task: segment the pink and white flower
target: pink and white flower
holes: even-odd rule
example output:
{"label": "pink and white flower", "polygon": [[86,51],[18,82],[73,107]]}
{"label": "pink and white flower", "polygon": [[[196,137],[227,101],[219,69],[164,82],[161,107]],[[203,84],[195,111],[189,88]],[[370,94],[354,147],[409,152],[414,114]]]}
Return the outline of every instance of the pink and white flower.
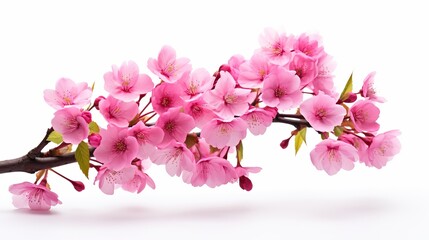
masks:
{"label": "pink and white flower", "polygon": [[159,165],[164,164],[167,172],[171,176],[180,176],[184,170],[185,171],[192,172],[195,167],[195,161],[193,153],[187,148],[185,144],[173,141],[168,145],[164,148],[158,149],[151,157],[152,162]]}
{"label": "pink and white flower", "polygon": [[162,83],[155,87],[155,88],[152,92],[151,102],[153,108],[156,113],[161,114],[168,111],[170,108],[179,107],[183,106],[184,102],[182,98],[182,93],[176,84],[175,84]]}
{"label": "pink and white flower", "polygon": [[261,88],[263,81],[267,78],[270,73],[272,68],[273,68],[272,64],[268,60],[268,59],[265,55],[260,53],[255,53],[249,61],[247,61],[240,65],[240,69],[238,78],[237,82],[243,87],[248,88]]}
{"label": "pink and white flower", "polygon": [[138,142],[135,137],[128,135],[128,128],[120,128],[113,125],[108,125],[107,130],[101,129],[100,134],[102,138],[100,145],[94,152],[95,158],[100,162],[104,164],[104,166],[112,170],[118,171],[126,167],[130,166],[132,161],[137,157],[139,150],[139,146]]}
{"label": "pink and white flower", "polygon": [[371,143],[367,150],[368,154],[368,160],[371,165],[379,169],[385,166],[394,156],[400,152],[401,145],[398,139],[400,132],[399,130],[392,130],[378,135],[373,138]]}
{"label": "pink and white flower", "polygon": [[66,78],[60,78],[56,83],[55,90],[49,89],[44,90],[44,98],[47,103],[52,107],[56,109],[60,109],[69,106],[82,107],[90,103],[90,99],[92,94],[92,90],[88,87],[87,83],[83,82],[77,84],[71,80]]}
{"label": "pink and white flower", "polygon": [[360,100],[353,105],[350,109],[349,114],[350,112],[350,118],[352,121],[356,130],[360,132],[365,131],[371,132],[375,132],[379,130],[380,125],[376,122],[379,116],[380,110],[369,100]]}
{"label": "pink and white flower", "polygon": [[125,102],[117,99],[112,96],[108,96],[106,99],[102,99],[99,103],[99,111],[108,122],[110,124],[115,125],[119,127],[127,127],[130,121],[134,119],[138,113],[138,106],[136,102]]}
{"label": "pink and white flower", "polygon": [[199,96],[203,93],[211,89],[212,89],[214,81],[214,77],[210,75],[210,73],[206,70],[202,68],[200,68],[195,70],[187,77],[183,77],[180,79],[178,81],[183,89],[184,93],[185,93],[184,97],[187,99],[192,99]]}
{"label": "pink and white flower", "polygon": [[271,107],[276,107],[280,110],[287,110],[291,108],[299,105],[302,100],[303,96],[300,90],[300,79],[295,73],[284,68],[279,67],[274,70],[271,73],[265,80],[262,89],[262,93],[261,98],[265,104]]}
{"label": "pink and white flower", "polygon": [[43,211],[49,210],[52,206],[56,206],[57,204],[61,204],[61,202],[58,198],[58,195],[46,187],[46,181],[42,181],[42,184],[34,184],[29,182],[25,182],[17,184],[14,184],[9,187],[9,192],[14,194],[13,199],[13,205],[17,208],[28,208],[32,210],[45,210]]}
{"label": "pink and white flower", "polygon": [[184,142],[188,133],[196,126],[192,117],[182,112],[181,108],[171,108],[166,112],[160,115],[160,116],[156,123],[156,126],[162,129],[164,133],[164,137],[160,145],[165,146],[170,143],[170,141],[174,140],[180,142]]}
{"label": "pink and white flower", "polygon": [[147,185],[153,189],[157,188],[152,178],[147,174],[143,172],[143,168],[142,170],[138,168],[139,167],[133,165],[132,167],[134,170],[134,175],[132,179],[128,181],[125,181],[121,186],[123,190],[134,193],[134,192],[139,193],[143,191]]}
{"label": "pink and white flower", "polygon": [[185,171],[182,176],[185,183],[189,183],[196,187],[197,186],[207,185],[212,188],[231,182],[235,181],[237,179],[237,175],[235,171],[233,166],[226,160],[222,158],[213,156],[211,157],[200,159],[197,163],[195,168],[193,172],[189,172]]}
{"label": "pink and white flower", "polygon": [[200,96],[190,101],[186,102],[185,101],[184,112],[189,115],[194,119],[196,127],[201,128],[208,122],[216,117],[216,114],[210,109],[208,105],[204,100],[203,96],[201,94]]}
{"label": "pink and white flower", "polygon": [[359,157],[359,161],[366,164],[366,166],[372,166],[369,161],[367,152],[368,146],[362,139],[354,135],[350,134],[343,134],[337,139],[339,140],[347,143],[355,147],[358,152]]}
{"label": "pink and white flower", "polygon": [[259,42],[261,46],[261,52],[267,56],[271,63],[278,65],[283,66],[290,62],[293,56],[292,52],[295,41],[293,37],[289,37],[284,33],[279,34],[278,32],[272,29],[265,29],[264,34],[260,34]]}
{"label": "pink and white flower", "polygon": [[317,75],[317,71],[316,60],[313,59],[305,56],[306,55],[300,54],[296,54],[293,58],[289,65],[289,69],[295,71],[296,75],[299,77],[300,81],[300,87],[301,89],[308,85],[310,83],[315,79]]}
{"label": "pink and white flower", "polygon": [[203,127],[201,131],[201,135],[206,141],[209,144],[220,149],[226,146],[234,147],[238,144],[240,140],[244,139],[246,136],[247,124],[242,118],[236,118],[231,121],[225,121],[218,119],[214,119],[208,123]]}
{"label": "pink and white flower", "polygon": [[304,33],[299,36],[296,41],[294,45],[294,49],[296,52],[301,53],[314,60],[318,60],[320,56],[324,53],[324,50],[320,43],[321,42],[320,37],[321,36],[314,35],[310,36]]}
{"label": "pink and white flower", "polygon": [[254,135],[260,135],[264,134],[266,130],[271,124],[273,120],[273,119],[276,115],[277,111],[272,108],[268,107],[267,107],[263,109],[261,108],[254,108],[250,109],[247,113],[240,117],[247,123],[247,124],[249,131]]}
{"label": "pink and white flower", "polygon": [[184,73],[191,71],[191,66],[189,63],[190,60],[186,58],[176,58],[176,52],[172,47],[168,46],[163,46],[159,54],[157,59],[150,58],[148,61],[148,68],[162,80],[168,83],[173,83],[180,79]]}
{"label": "pink and white flower", "polygon": [[148,75],[144,74],[139,74],[139,69],[136,63],[132,61],[128,61],[128,63],[124,62],[119,69],[116,65],[112,65],[112,72],[108,72],[104,74],[104,78],[105,82],[104,87],[106,91],[116,98],[120,100],[128,102],[133,100],[137,98],[142,94],[150,92],[154,86],[153,82]]}
{"label": "pink and white flower", "polygon": [[75,144],[79,144],[83,140],[87,138],[89,131],[88,123],[83,116],[83,111],[74,107],[67,108],[61,109],[54,113],[54,117],[51,122],[52,126],[53,126],[54,130],[62,134],[64,142]]}
{"label": "pink and white flower", "polygon": [[133,180],[135,172],[134,166],[129,166],[122,169],[117,170],[113,170],[106,167],[101,167],[96,177],[94,183],[99,180],[99,187],[102,192],[108,195],[112,195],[114,194],[114,190],[123,184],[124,184]]}
{"label": "pink and white flower", "polygon": [[155,151],[157,146],[161,143],[164,137],[164,133],[162,129],[156,126],[148,127],[141,121],[135,125],[128,130],[128,135],[133,136],[137,141],[140,146],[139,151],[137,157],[142,160],[147,158]]}
{"label": "pink and white flower", "polygon": [[211,107],[217,115],[221,118],[226,120],[230,120],[234,118],[234,116],[240,116],[246,112],[249,108],[249,103],[253,102],[254,94],[251,94],[251,90],[247,89],[235,88],[236,83],[230,73],[226,72],[220,72],[221,76],[217,82],[214,90],[209,91],[204,95],[204,99]]}
{"label": "pink and white flower", "polygon": [[330,139],[326,139],[316,145],[315,149],[312,150],[310,154],[311,160],[314,166],[319,170],[324,170],[329,175],[333,175],[337,173],[341,169],[348,170],[352,170],[354,167],[354,163],[358,158],[358,154],[356,149],[351,145],[341,141],[337,141]]}
{"label": "pink and white flower", "polygon": [[386,101],[383,97],[378,96],[374,87],[374,77],[376,73],[375,72],[371,72],[365,79],[361,91],[361,95],[366,98],[370,100],[371,100],[382,103]]}
{"label": "pink and white flower", "polygon": [[303,102],[300,107],[300,112],[304,117],[316,131],[328,132],[333,130],[335,126],[341,125],[342,122],[347,111],[341,106],[336,104],[336,100],[329,96],[319,92],[319,95],[311,97]]}
{"label": "pink and white flower", "polygon": [[333,79],[333,72],[336,66],[335,62],[333,60],[332,56],[329,55],[325,53],[321,55],[317,62],[317,75],[315,79],[311,82],[311,84],[310,88],[313,89],[314,93],[317,94],[321,91],[328,95],[332,97],[337,98],[338,93],[335,90]]}

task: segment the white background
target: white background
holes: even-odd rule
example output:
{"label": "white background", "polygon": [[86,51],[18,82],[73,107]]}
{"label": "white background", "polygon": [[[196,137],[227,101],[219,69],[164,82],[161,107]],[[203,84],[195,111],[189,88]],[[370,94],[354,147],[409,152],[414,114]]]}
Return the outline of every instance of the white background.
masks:
{"label": "white background", "polygon": [[23,155],[40,141],[49,126],[53,111],[43,100],[43,89],[52,88],[59,77],[67,77],[77,81],[96,82],[99,92],[103,86],[102,76],[114,64],[133,59],[147,74],[146,62],[149,57],[156,57],[161,46],[168,43],[177,50],[178,56],[189,57],[194,67],[205,67],[211,72],[238,52],[248,58],[258,46],[258,37],[265,27],[273,27],[297,35],[303,32],[319,33],[323,38],[326,51],[334,56],[338,66],[335,72],[337,88],[341,90],[350,72],[354,71],[356,91],[367,73],[377,70],[376,84],[380,94],[389,100],[381,106],[381,131],[401,129],[402,152],[381,171],[358,164],[352,172],[343,171],[332,177],[314,168],[309,160],[309,152],[319,139],[314,132],[308,132],[308,145],[295,158],[292,148],[283,151],[277,144],[288,135],[291,129],[283,125],[273,125],[264,136],[245,138],[245,165],[262,167],[264,171],[252,177],[254,188],[251,192],[242,191],[237,184],[213,189],[192,187],[181,182],[180,178],[169,178],[162,167],[154,166],[148,171],[158,185],[156,190],[147,189],[137,196],[120,190],[113,196],[106,196],[91,184],[95,172],[90,173],[91,180],[84,179],[76,165],[58,168],[61,173],[86,183],[87,189],[81,193],[75,192],[70,185],[53,175],[50,179],[51,185],[63,202],[47,215],[14,209],[7,189],[10,184],[25,181],[34,181],[34,176],[23,173],[0,174],[0,239],[24,239],[34,237],[49,239],[75,239],[78,235],[86,239],[144,238],[149,239],[429,239],[429,166],[427,154],[427,112],[428,52],[427,8],[415,1],[234,1],[183,1],[67,1],[1,1],[0,6],[0,159],[9,159]]}

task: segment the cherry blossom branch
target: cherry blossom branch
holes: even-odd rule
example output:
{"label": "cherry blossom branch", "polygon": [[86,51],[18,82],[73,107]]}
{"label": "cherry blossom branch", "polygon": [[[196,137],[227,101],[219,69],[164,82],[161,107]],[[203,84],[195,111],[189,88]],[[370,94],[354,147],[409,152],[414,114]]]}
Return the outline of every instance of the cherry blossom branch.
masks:
{"label": "cherry blossom branch", "polygon": [[[273,122],[278,123],[283,123],[291,125],[298,129],[299,129],[303,126],[310,127],[312,127],[309,122],[304,119],[291,119],[287,117],[283,117],[286,116],[290,115],[288,114],[277,114],[275,118],[274,117]],[[288,116],[290,117],[292,117],[293,116]]]}

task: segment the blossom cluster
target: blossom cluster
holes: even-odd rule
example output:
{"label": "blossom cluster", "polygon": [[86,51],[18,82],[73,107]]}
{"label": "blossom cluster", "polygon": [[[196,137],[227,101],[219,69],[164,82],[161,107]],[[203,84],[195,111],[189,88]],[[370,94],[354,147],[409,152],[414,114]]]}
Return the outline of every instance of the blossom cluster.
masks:
{"label": "blossom cluster", "polygon": [[[123,62],[120,66],[114,65],[104,75],[104,88],[109,95],[97,97],[91,102],[93,90],[87,83],[78,83],[66,78],[58,79],[55,89],[44,90],[44,99],[56,111],[51,123],[53,130],[47,140],[59,139],[53,153],[62,154],[72,151],[72,146],[77,146],[75,157],[86,177],[91,168],[97,173],[95,180],[103,194],[112,194],[119,187],[127,191],[140,193],[146,186],[155,189],[155,181],[146,173],[151,164],[164,165],[167,173],[171,176],[181,177],[184,182],[196,186],[216,187],[224,184],[238,182],[242,189],[250,191],[253,186],[248,174],[260,172],[261,167],[242,167],[243,151],[243,140],[249,134],[262,136],[273,121],[292,125],[294,129],[289,137],[281,142],[281,147],[286,148],[290,139],[294,136],[296,143],[305,138],[306,129],[311,128],[324,139],[310,152],[310,159],[316,168],[332,175],[342,169],[351,170],[356,162],[361,162],[370,167],[381,168],[399,152],[398,130],[377,134],[380,126],[377,122],[380,111],[377,105],[385,100],[374,91],[374,73],[369,74],[359,91],[353,93],[351,77],[341,94],[335,91],[333,73],[335,65],[331,56],[326,53],[319,36],[304,34],[296,36],[268,29],[260,37],[260,46],[248,60],[240,55],[234,55],[213,74],[204,68],[193,69],[188,58],[176,57],[176,51],[170,46],[163,46],[157,57],[148,59],[147,66],[153,77],[143,73],[134,61]],[[41,171],[35,183],[24,183],[11,186],[10,190],[19,201],[14,201],[15,207],[26,207],[45,210],[59,203],[58,196],[50,190],[47,184],[47,172],[56,170],[48,169]],[[92,120],[92,116],[97,110],[103,118],[105,126]],[[81,183],[64,177],[80,190]]]}

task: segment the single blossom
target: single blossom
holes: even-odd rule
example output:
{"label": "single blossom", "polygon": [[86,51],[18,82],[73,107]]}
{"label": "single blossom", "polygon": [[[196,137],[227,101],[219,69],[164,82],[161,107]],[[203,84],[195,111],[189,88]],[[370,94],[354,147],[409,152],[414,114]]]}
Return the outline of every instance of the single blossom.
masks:
{"label": "single blossom", "polygon": [[230,73],[226,72],[220,72],[221,76],[216,84],[215,88],[204,95],[204,99],[211,107],[218,116],[226,120],[230,120],[234,118],[234,116],[240,116],[246,112],[249,108],[249,103],[253,102],[254,96],[249,89],[235,88],[236,83]]}
{"label": "single blossom", "polygon": [[196,126],[192,117],[182,112],[181,108],[171,108],[166,112],[160,115],[160,116],[156,123],[156,126],[162,129],[164,133],[164,137],[161,143],[161,146],[165,146],[170,143],[171,139],[180,142],[184,142],[188,133]]}
{"label": "single blossom", "polygon": [[136,166],[133,165],[132,167],[134,170],[134,175],[132,179],[128,181],[123,182],[121,186],[122,188],[123,189],[129,192],[135,192],[139,193],[143,191],[147,185],[153,189],[155,189],[155,184],[153,180],[149,175],[145,173],[140,169]]}
{"label": "single blossom", "polygon": [[179,87],[175,84],[161,83],[152,91],[151,103],[153,108],[156,113],[161,114],[168,111],[171,108],[183,106],[184,102],[182,98],[182,92],[177,88]]}
{"label": "single blossom", "polygon": [[352,121],[356,130],[360,132],[365,131],[371,132],[375,132],[379,130],[380,125],[376,122],[379,116],[380,110],[369,100],[360,100],[353,105],[350,109],[349,114],[350,112],[350,118]]}
{"label": "single blossom", "polygon": [[371,165],[379,169],[385,166],[387,162],[391,160],[394,156],[400,152],[401,145],[398,139],[400,132],[399,130],[392,130],[378,135],[373,138],[371,143],[367,150],[368,154],[368,160]]}
{"label": "single blossom", "polygon": [[128,102],[134,100],[142,94],[150,92],[154,86],[153,82],[148,75],[139,73],[139,69],[136,63],[132,61],[128,61],[123,63],[119,69],[116,65],[112,65],[112,71],[104,74],[104,80],[105,82],[104,87],[106,91],[116,98],[120,100]]}
{"label": "single blossom", "polygon": [[296,52],[304,54],[304,55],[313,60],[318,60],[320,56],[324,53],[324,50],[320,43],[321,43],[320,36],[314,35],[310,36],[304,33],[299,36],[296,41],[294,45],[294,49]]}
{"label": "single blossom", "polygon": [[167,172],[171,176],[180,176],[183,171],[187,171],[192,172],[195,167],[195,161],[193,153],[187,148],[185,144],[179,142],[171,141],[166,147],[162,148],[155,152],[151,157],[152,162],[159,165],[164,164]]}
{"label": "single blossom", "polygon": [[262,169],[259,167],[243,167],[239,165],[240,166],[235,167],[235,169],[237,176],[239,180],[239,184],[242,189],[247,191],[251,191],[253,187],[253,184],[249,177],[248,178],[249,173],[259,173]]}
{"label": "single blossom", "polygon": [[385,100],[383,97],[378,96],[374,87],[374,80],[375,72],[371,72],[365,79],[361,91],[361,95],[366,98],[370,100],[371,100],[382,103],[386,101]]}
{"label": "single blossom", "polygon": [[130,121],[134,119],[138,113],[138,106],[136,102],[125,102],[117,99],[112,96],[108,96],[106,99],[102,99],[99,104],[99,108],[100,112],[110,125],[111,124],[115,125],[119,127],[127,127]]}
{"label": "single blossom", "polygon": [[89,131],[88,123],[85,119],[83,115],[84,112],[74,107],[67,108],[61,109],[54,113],[54,117],[51,122],[52,126],[53,126],[54,130],[62,134],[64,142],[75,144],[79,144],[82,141],[88,137]]}
{"label": "single blossom", "polygon": [[134,166],[129,166],[122,169],[116,170],[112,170],[108,168],[103,166],[99,170],[95,179],[94,183],[98,181],[99,181],[99,187],[102,192],[108,195],[110,195],[114,194],[114,190],[123,184],[127,183],[133,180],[133,179],[135,175],[135,171]]}
{"label": "single blossom", "polygon": [[163,46],[159,54],[157,59],[150,58],[148,61],[148,68],[162,80],[168,83],[173,83],[180,79],[184,73],[191,71],[191,66],[189,63],[190,60],[186,58],[176,58],[176,52],[172,47],[168,46]]}
{"label": "single blossom", "polygon": [[335,99],[327,95],[320,93],[319,95],[311,97],[303,102],[300,107],[300,112],[315,130],[324,132],[333,131],[334,127],[341,124],[346,113],[346,110],[341,105],[337,105]]}
{"label": "single blossom", "polygon": [[233,167],[230,162],[222,158],[216,156],[200,159],[197,163],[195,169],[191,172],[183,171],[183,178],[184,182],[189,183],[196,187],[197,186],[206,185],[212,188],[237,180],[237,175]]}
{"label": "single blossom", "polygon": [[358,154],[356,149],[351,145],[341,141],[337,141],[330,139],[326,139],[316,145],[315,149],[312,150],[310,154],[311,160],[314,166],[319,170],[324,170],[329,175],[333,175],[337,173],[341,169],[348,170],[352,170],[354,167],[354,163],[358,158]]}
{"label": "single blossom", "polygon": [[238,78],[237,82],[243,87],[248,88],[261,88],[264,80],[268,77],[270,73],[274,66],[269,62],[267,57],[263,54],[259,53],[255,53],[249,61],[247,61],[240,65]]}
{"label": "single blossom", "polygon": [[185,113],[189,115],[194,119],[196,127],[201,128],[208,122],[215,118],[216,114],[210,109],[208,105],[204,100],[203,96],[202,95],[190,101],[185,102],[184,111]]}
{"label": "single blossom", "polygon": [[156,126],[148,127],[141,121],[135,125],[128,130],[128,135],[134,136],[140,146],[139,151],[137,157],[140,159],[146,159],[156,150],[156,146],[160,144],[164,137],[164,133],[162,129]]}
{"label": "single blossom", "polygon": [[263,85],[261,98],[265,104],[271,107],[276,107],[280,110],[287,110],[293,107],[297,106],[301,103],[303,96],[300,90],[300,79],[295,73],[284,68],[279,67],[272,71],[265,81]]}
{"label": "single blossom", "polygon": [[268,107],[264,108],[254,108],[250,109],[247,113],[240,117],[247,123],[247,124],[249,131],[254,135],[260,135],[264,134],[266,130],[271,124],[275,116],[277,111],[272,108]]}
{"label": "single blossom", "polygon": [[347,143],[355,147],[358,152],[359,160],[360,162],[365,163],[366,166],[372,166],[369,161],[367,152],[368,146],[361,138],[355,135],[351,134],[343,134],[337,139],[339,140]]}
{"label": "single blossom", "polygon": [[92,90],[88,87],[87,83],[82,82],[77,84],[71,80],[66,78],[60,78],[56,83],[55,90],[49,89],[44,90],[44,98],[47,103],[52,107],[56,109],[60,109],[69,106],[82,107],[90,103],[90,99],[92,94]]}
{"label": "single blossom", "polygon": [[334,70],[336,66],[335,62],[333,60],[332,56],[329,55],[325,53],[320,56],[320,57],[317,62],[317,75],[315,79],[311,82],[310,87],[314,92],[315,94],[319,94],[320,90],[321,91],[328,95],[332,97],[337,98],[338,94],[335,90],[333,79],[333,77],[334,77],[332,73]]}
{"label": "single blossom", "polygon": [[309,58],[302,54],[296,54],[289,65],[289,69],[295,71],[296,75],[299,77],[300,81],[300,87],[301,89],[308,85],[310,83],[315,79],[317,75],[317,71],[316,60],[311,58]]}
{"label": "single blossom", "polygon": [[9,192],[14,194],[13,199],[13,205],[17,208],[28,208],[32,210],[49,210],[51,207],[61,203],[62,202],[58,199],[58,195],[50,190],[50,189],[46,187],[46,181],[42,180],[42,184],[34,184],[29,182],[25,182],[17,184],[14,184],[9,187]]}
{"label": "single blossom", "polygon": [[117,171],[126,167],[130,166],[132,161],[136,158],[139,150],[139,146],[138,142],[135,137],[129,135],[127,128],[120,128],[113,125],[108,125],[107,130],[101,129],[100,134],[102,138],[101,142],[94,152],[94,155],[96,159],[110,169]]}
{"label": "single blossom", "polygon": [[180,79],[178,81],[183,90],[186,95],[184,95],[185,100],[186,99],[192,99],[199,96],[203,93],[209,90],[213,87],[214,79],[214,77],[210,75],[210,73],[206,70],[202,68],[198,69],[194,70],[190,75],[186,74]]}
{"label": "single blossom", "polygon": [[219,71],[228,71],[234,79],[235,80],[237,80],[239,76],[240,72],[240,66],[245,62],[245,58],[241,55],[237,55],[239,54],[233,56],[228,60],[228,64],[227,65],[223,65],[221,66]]}
{"label": "single blossom", "polygon": [[247,124],[242,118],[236,118],[231,121],[225,121],[218,119],[214,119],[208,123],[203,127],[201,131],[201,135],[206,141],[209,144],[220,149],[226,146],[234,147],[238,144],[240,140],[244,139],[246,136]]}
{"label": "single blossom", "polygon": [[261,52],[267,56],[271,63],[282,66],[290,62],[293,56],[292,52],[293,48],[295,42],[293,37],[289,37],[284,33],[279,34],[278,32],[272,29],[266,29],[263,34],[260,35],[259,42],[261,46]]}

